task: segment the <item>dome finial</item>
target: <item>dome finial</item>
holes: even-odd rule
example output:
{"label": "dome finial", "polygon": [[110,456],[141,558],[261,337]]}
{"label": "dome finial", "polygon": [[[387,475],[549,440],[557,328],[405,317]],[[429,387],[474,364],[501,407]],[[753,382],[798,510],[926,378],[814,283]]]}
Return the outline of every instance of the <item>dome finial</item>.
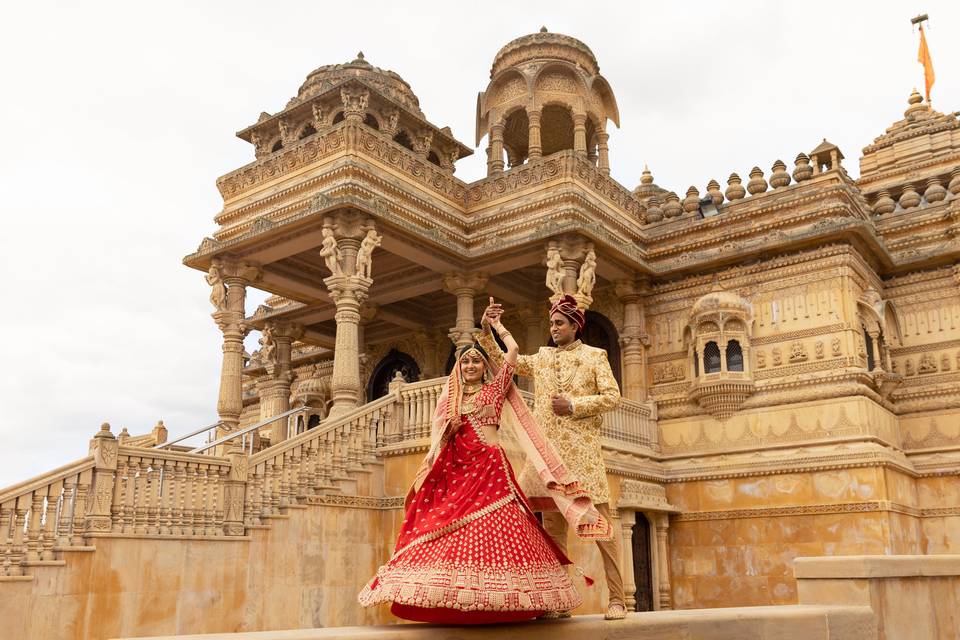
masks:
{"label": "dome finial", "polygon": [[540,33],[547,33],[548,31],[547,27],[545,26],[541,26],[540,31]]}
{"label": "dome finial", "polygon": [[362,51],[358,51],[357,58],[360,60],[364,60],[364,55]]}

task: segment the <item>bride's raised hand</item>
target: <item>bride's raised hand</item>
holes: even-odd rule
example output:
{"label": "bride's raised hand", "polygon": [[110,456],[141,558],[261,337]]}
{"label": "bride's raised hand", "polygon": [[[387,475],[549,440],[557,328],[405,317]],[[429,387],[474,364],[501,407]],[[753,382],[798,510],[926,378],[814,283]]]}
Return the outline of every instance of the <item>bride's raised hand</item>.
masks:
{"label": "bride's raised hand", "polygon": [[502,306],[498,303],[495,302],[493,297],[489,297],[489,303],[483,314],[481,322],[481,327],[486,328],[499,324],[499,319],[503,312]]}

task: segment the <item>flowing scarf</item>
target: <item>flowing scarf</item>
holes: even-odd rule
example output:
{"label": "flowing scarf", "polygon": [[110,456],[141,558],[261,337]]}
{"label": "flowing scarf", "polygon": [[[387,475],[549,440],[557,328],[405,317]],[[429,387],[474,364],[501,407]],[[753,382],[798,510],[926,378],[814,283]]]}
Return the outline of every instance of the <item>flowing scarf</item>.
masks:
{"label": "flowing scarf", "polygon": [[[574,529],[579,538],[590,540],[611,540],[613,533],[611,525],[598,511],[572,471],[567,467],[556,450],[543,433],[516,387],[511,380],[507,390],[500,422],[499,439],[516,474],[522,490],[536,509],[544,511],[559,511]],[[459,359],[443,387],[431,422],[431,446],[419,468],[405,501],[408,506],[429,474],[442,449],[460,426],[460,409],[463,391]],[[487,360],[488,371],[493,370]]]}

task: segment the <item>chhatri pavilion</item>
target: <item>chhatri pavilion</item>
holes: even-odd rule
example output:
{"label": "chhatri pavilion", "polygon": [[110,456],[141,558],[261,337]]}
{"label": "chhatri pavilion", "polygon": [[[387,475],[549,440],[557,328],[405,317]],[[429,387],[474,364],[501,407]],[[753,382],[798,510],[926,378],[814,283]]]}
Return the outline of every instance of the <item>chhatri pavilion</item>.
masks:
{"label": "chhatri pavilion", "polygon": [[[544,30],[509,42],[494,57],[488,82],[477,98],[475,143],[487,156],[487,176],[470,184],[456,177],[456,164],[474,149],[425,117],[413,89],[397,74],[358,58],[314,69],[281,112],[265,113],[236,134],[250,144],[251,162],[216,180],[224,207],[214,217],[216,228],[183,263],[209,282],[213,318],[223,335],[217,424],[191,432],[116,433],[105,424],[79,461],[0,491],[0,612],[21,638],[73,638],[381,624],[394,620],[385,609],[361,609],[355,595],[393,550],[407,488],[429,442],[429,420],[456,347],[472,342],[490,295],[508,308],[504,319],[527,354],[546,344],[550,301],[571,293],[588,311],[584,342],[605,349],[623,393],[621,405],[605,417],[604,446],[630,610],[651,611],[756,606],[849,604],[848,594],[887,570],[826,562],[846,556],[910,557],[915,564],[888,578],[959,577],[960,497],[960,120],[957,113],[939,113],[915,90],[903,105],[880,105],[894,122],[861,150],[859,179],[849,177],[841,150],[826,140],[781,153],[794,159],[677,192],[659,186],[646,168],[633,188],[612,180],[608,127],[622,123],[613,88],[584,42]],[[603,575],[596,546],[571,544],[574,560],[592,575]],[[878,592],[868,592],[861,637],[877,637]],[[606,604],[602,579],[577,613],[596,613]],[[250,288],[270,293],[266,303],[252,310],[244,302]],[[247,354],[244,339],[258,334],[261,348]]]}

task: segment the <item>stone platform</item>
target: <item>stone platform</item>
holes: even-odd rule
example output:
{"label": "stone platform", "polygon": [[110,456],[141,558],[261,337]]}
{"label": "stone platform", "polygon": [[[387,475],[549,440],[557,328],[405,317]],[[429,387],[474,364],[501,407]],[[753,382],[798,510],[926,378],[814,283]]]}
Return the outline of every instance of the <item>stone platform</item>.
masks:
{"label": "stone platform", "polygon": [[170,636],[158,636],[139,640],[467,640],[497,637],[522,640],[775,640],[876,640],[878,636],[877,619],[869,606],[837,606],[793,605],[631,613],[624,621],[604,621],[600,615],[584,615],[565,620],[535,621],[529,623],[468,627],[410,624],[384,626],[354,627]]}

